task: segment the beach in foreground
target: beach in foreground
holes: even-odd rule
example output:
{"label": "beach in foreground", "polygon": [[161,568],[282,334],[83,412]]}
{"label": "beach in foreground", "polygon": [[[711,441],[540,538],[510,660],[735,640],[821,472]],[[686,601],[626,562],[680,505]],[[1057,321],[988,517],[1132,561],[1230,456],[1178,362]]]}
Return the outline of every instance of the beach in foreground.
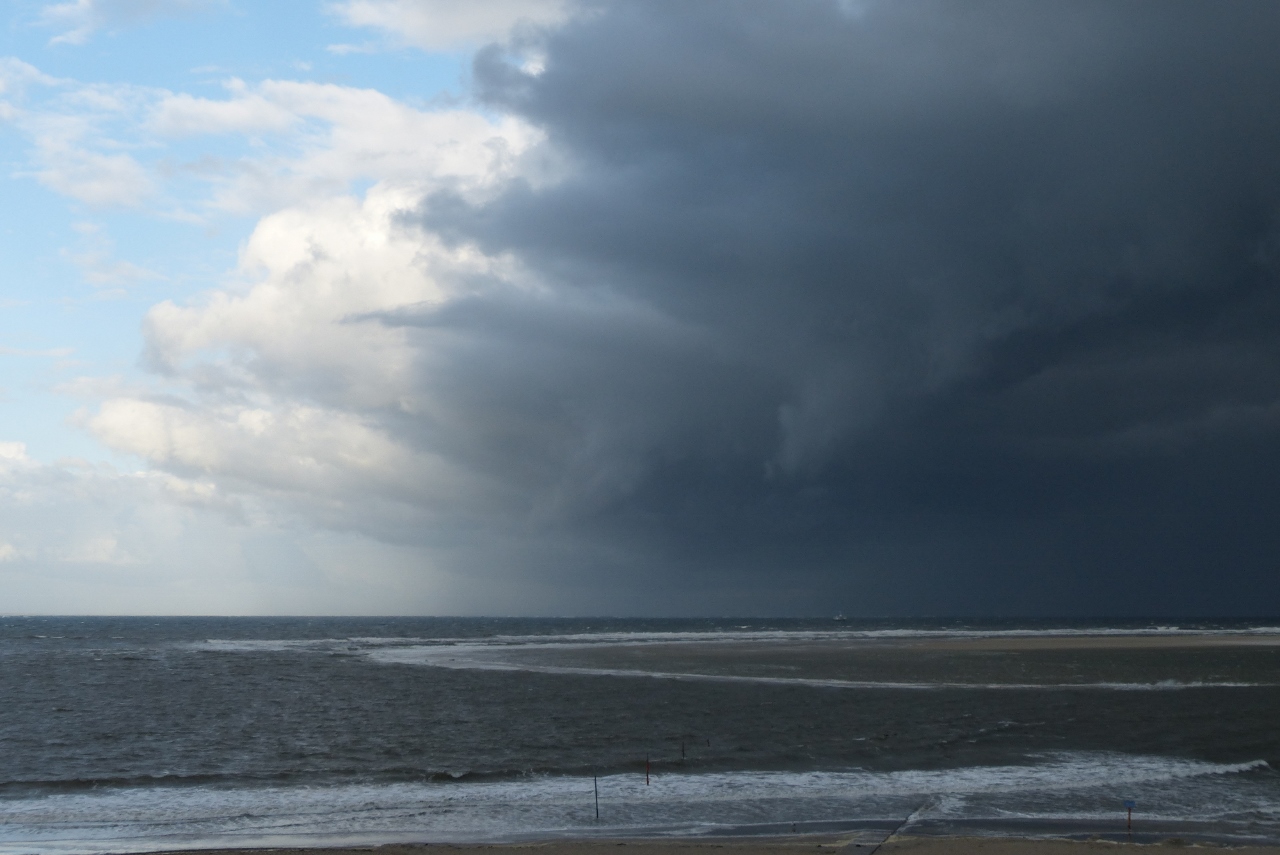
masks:
{"label": "beach in foreground", "polygon": [[1084,855],[1165,852],[1172,853],[1190,848],[1227,849],[1241,855],[1280,855],[1280,846],[1230,846],[1208,843],[1190,843],[1176,837],[1148,843],[1096,839],[1078,840],[1071,839],[902,836],[881,843],[852,841],[847,837],[817,837],[807,835],[761,839],[561,840],[500,844],[395,844],[369,848],[246,850],[206,850],[200,855],[243,855],[247,852],[274,853],[281,855],[422,855],[450,853],[457,855],[838,855],[853,855],[875,851],[877,855]]}

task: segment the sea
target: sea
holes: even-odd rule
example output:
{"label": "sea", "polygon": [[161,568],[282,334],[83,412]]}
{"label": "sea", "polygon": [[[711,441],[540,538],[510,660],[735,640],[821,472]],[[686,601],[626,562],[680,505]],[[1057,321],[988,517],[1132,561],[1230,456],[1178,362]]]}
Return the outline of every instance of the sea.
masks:
{"label": "sea", "polygon": [[875,838],[896,830],[919,834],[1035,835],[1255,843],[1280,843],[1280,619],[1227,622],[1085,621],[921,621],[706,619],[0,617],[0,854],[156,851],[221,847],[331,846],[395,842],[510,841],[564,837],[715,836],[806,833]]}

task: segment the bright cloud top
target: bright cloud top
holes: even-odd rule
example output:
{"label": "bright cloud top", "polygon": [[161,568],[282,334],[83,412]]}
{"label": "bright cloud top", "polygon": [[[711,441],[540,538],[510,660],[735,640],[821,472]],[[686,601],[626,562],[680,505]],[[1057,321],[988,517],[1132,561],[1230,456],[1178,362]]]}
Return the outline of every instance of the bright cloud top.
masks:
{"label": "bright cloud top", "polygon": [[[431,110],[411,107],[374,91],[324,84],[270,81],[251,87],[238,80],[228,81],[226,99],[197,98],[187,94],[123,85],[82,84],[50,77],[25,64],[12,62],[3,69],[0,94],[15,93],[5,104],[6,119],[30,139],[34,148],[31,173],[53,191],[98,208],[147,206],[162,214],[204,218],[213,212],[260,213],[303,199],[346,192],[354,181],[444,182],[473,191],[510,172],[516,159],[539,137],[528,125],[510,117],[494,119],[461,109]],[[210,157],[204,137],[230,137],[230,151]],[[185,186],[208,187],[207,195],[191,204]]]}
{"label": "bright cloud top", "polygon": [[[331,4],[332,12],[352,26],[372,28],[384,32],[393,42],[429,50],[445,50],[477,46],[490,42],[506,40],[514,28],[522,25],[543,27],[564,21],[569,0],[491,0],[481,3],[459,3],[452,0],[346,0]],[[350,50],[351,46],[340,46],[339,50]]]}
{"label": "bright cloud top", "polygon": [[380,421],[387,412],[411,415],[422,408],[412,383],[415,355],[405,332],[367,320],[370,314],[406,307],[439,304],[465,286],[465,277],[493,277],[502,265],[467,249],[452,249],[420,237],[397,222],[417,197],[410,189],[379,186],[361,202],[345,196],[264,218],[242,253],[242,276],[254,283],[241,293],[217,292],[195,307],[161,303],[149,313],[146,323],[148,361],[162,372],[195,382],[196,400],[170,404],[134,399],[109,399],[87,425],[110,445],[179,472],[233,479],[240,487],[289,494],[320,506],[316,511],[329,518],[341,508],[378,498],[423,505],[448,495],[456,502],[464,491],[456,473],[434,456],[404,445]]}

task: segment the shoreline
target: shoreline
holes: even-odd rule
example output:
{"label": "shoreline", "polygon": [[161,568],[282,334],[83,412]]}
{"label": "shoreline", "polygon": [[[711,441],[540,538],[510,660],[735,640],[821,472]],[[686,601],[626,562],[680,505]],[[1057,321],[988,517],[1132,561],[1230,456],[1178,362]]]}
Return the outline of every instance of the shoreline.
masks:
{"label": "shoreline", "polygon": [[1189,848],[1227,850],[1245,855],[1280,855],[1280,844],[1235,842],[1153,832],[1135,832],[1132,836],[1123,832],[1061,836],[897,834],[787,834],[783,835],[638,837],[624,836],[545,838],[500,842],[432,842],[390,843],[362,846],[298,846],[158,850],[136,855],[336,855],[424,855],[450,853],[461,855],[1090,855],[1096,853],[1172,852]]}
{"label": "shoreline", "polygon": [[[192,742],[187,709],[167,695],[159,705],[177,757],[123,715],[110,724],[123,743],[87,741],[103,727],[95,696],[47,709],[30,703],[30,720],[62,737],[55,750],[33,743],[0,823],[0,855],[91,855],[180,852],[383,853],[414,846],[555,850],[551,855],[591,855],[623,840],[651,855],[713,847],[763,855],[777,846],[839,846],[848,855],[867,855],[894,831],[898,835],[882,855],[912,839],[924,855],[948,851],[920,841],[981,840],[983,850],[1007,841],[1209,846],[1280,851],[1280,782],[1272,721],[1280,685],[1280,631],[1270,626],[1243,633],[1071,630],[975,637],[742,634],[728,638],[644,632],[633,644],[622,631],[552,637],[495,635],[483,643],[418,644],[373,635],[336,643],[328,626],[318,627],[323,638],[172,647],[166,633],[121,645],[116,658],[81,657],[85,674],[147,675],[163,687],[170,676],[161,646],[198,674],[259,674],[250,706],[229,679],[197,722],[252,722],[251,730],[214,729]],[[270,751],[235,756],[225,775],[189,776],[177,762],[216,764],[211,749],[244,751],[246,734]],[[117,762],[125,749],[136,753],[141,777],[103,779],[77,773],[91,761]],[[428,666],[447,663],[446,668],[523,670],[575,677],[455,675]],[[309,699],[294,683],[300,664],[335,681]],[[111,698],[146,722],[156,706],[123,691]],[[1122,797],[1142,805],[1131,835],[1126,835]],[[370,686],[411,707],[373,703]],[[290,718],[255,717],[245,711],[278,708]],[[656,777],[652,789],[642,771],[651,759]],[[643,685],[595,676],[654,679]],[[601,812],[592,818],[596,780]]]}
{"label": "shoreline", "polygon": [[0,853],[63,855],[347,855],[591,855],[1090,855],[1094,853],[1173,851],[1188,848],[1228,850],[1246,855],[1280,855],[1280,840],[1198,821],[1143,821],[1127,832],[1121,822],[1103,824],[1086,820],[924,821],[897,821],[884,819],[761,824],[717,827],[702,833],[686,828],[603,828],[596,834],[581,829],[570,835],[528,834],[485,839],[406,840],[374,835],[310,837],[306,835],[266,835],[244,838],[244,846],[222,839],[178,847],[150,846],[141,839],[110,841],[65,841],[55,846],[0,841]]}

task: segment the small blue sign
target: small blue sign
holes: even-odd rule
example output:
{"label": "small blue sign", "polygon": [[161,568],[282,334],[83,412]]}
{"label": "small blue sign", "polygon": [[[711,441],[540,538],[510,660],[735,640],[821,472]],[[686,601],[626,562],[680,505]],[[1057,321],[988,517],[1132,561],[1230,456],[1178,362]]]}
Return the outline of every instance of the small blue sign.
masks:
{"label": "small blue sign", "polygon": [[1130,800],[1124,800],[1123,804],[1125,808],[1132,810],[1136,807],[1136,801]]}

